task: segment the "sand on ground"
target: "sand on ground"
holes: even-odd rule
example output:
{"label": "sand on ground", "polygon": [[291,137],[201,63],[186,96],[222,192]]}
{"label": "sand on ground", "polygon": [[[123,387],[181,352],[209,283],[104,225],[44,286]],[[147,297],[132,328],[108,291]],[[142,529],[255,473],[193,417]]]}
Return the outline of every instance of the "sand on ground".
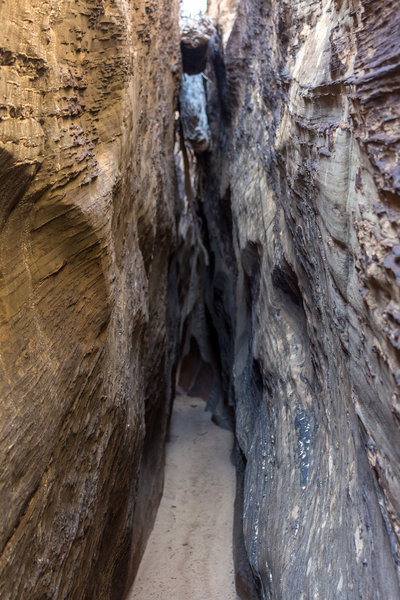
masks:
{"label": "sand on ground", "polygon": [[232,434],[210,422],[210,413],[204,412],[204,400],[183,396],[176,396],[167,449],[164,491],[155,524],[128,600],[237,600],[234,581],[232,550],[233,507],[235,490],[235,471],[230,459],[233,441]]}

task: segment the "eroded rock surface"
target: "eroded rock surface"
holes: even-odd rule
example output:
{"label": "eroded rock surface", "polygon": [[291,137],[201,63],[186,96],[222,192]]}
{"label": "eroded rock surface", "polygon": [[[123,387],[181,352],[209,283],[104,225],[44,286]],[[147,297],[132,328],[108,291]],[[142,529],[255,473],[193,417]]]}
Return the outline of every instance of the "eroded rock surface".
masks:
{"label": "eroded rock surface", "polygon": [[0,277],[1,401],[0,442],[0,597],[9,600],[55,598],[95,600],[122,598],[136,570],[161,493],[163,450],[178,332],[183,343],[180,381],[190,393],[208,397],[216,419],[228,426],[234,413],[239,488],[235,523],[237,586],[242,598],[399,599],[397,571],[400,533],[399,258],[399,10],[396,0],[264,0],[211,0],[209,10],[221,35],[205,20],[182,31],[183,70],[190,76],[208,68],[208,120],[212,141],[189,150],[181,140],[176,156],[180,193],[177,215],[174,206],[173,128],[180,64],[177,2],[109,0],[5,2],[0,5]]}
{"label": "eroded rock surface", "polygon": [[[159,500],[162,480],[163,446],[170,393],[174,337],[167,332],[168,261],[175,246],[173,145],[173,121],[180,68],[178,2],[88,0],[43,2],[5,1],[0,6],[0,206],[0,316],[1,361],[0,482],[0,595],[3,600],[59,598],[95,600],[121,598],[141,551]],[[141,479],[137,479],[142,456]]]}
{"label": "eroded rock surface", "polygon": [[213,152],[199,157],[199,201],[210,260],[204,303],[220,342],[223,388],[235,413],[238,450],[243,470],[243,526],[246,551],[257,585],[244,581],[251,571],[238,573],[244,597],[272,598],[312,599],[400,598],[398,576],[400,495],[399,416],[399,234],[398,139],[400,106],[399,85],[399,7],[395,1],[344,0],[219,2],[212,0],[210,10],[222,30],[223,50],[216,40],[210,44],[208,106]]}

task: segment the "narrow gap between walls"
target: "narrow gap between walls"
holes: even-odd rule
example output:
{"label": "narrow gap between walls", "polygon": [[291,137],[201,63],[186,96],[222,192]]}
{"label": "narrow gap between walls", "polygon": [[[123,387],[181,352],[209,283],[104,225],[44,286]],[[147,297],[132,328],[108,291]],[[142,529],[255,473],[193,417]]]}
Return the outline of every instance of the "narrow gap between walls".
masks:
{"label": "narrow gap between walls", "polygon": [[[223,114],[222,123],[229,123],[228,99],[225,95],[223,58],[219,36],[210,19],[200,15],[206,8],[206,2],[183,2],[182,6],[181,41],[183,72],[178,109],[175,115],[175,160],[177,179],[177,213],[180,244],[176,259],[176,271],[180,319],[179,329],[180,351],[176,377],[176,397],[173,405],[166,451],[166,465],[164,491],[153,530],[128,600],[159,600],[185,593],[195,600],[222,596],[226,600],[258,600],[258,595],[244,545],[243,532],[243,481],[245,464],[234,438],[235,423],[226,365],[222,365],[220,343],[227,345],[218,335],[214,317],[220,299],[210,297],[215,269],[215,255],[211,249],[208,218],[203,205],[203,189],[213,152],[212,129],[209,123],[209,81],[210,69],[218,92],[218,106]],[[230,195],[221,199],[225,213]],[[230,228],[229,223],[222,220],[220,226]],[[233,327],[227,335],[232,337]]]}

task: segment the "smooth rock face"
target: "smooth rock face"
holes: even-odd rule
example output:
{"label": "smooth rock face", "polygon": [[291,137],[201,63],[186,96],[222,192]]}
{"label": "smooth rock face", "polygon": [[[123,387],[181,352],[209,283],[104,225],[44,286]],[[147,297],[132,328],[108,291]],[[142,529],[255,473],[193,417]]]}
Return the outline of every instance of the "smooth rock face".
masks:
{"label": "smooth rock face", "polygon": [[[0,596],[3,600],[58,598],[95,600],[121,598],[151,525],[161,491],[164,436],[170,396],[174,338],[167,333],[168,262],[175,245],[173,141],[173,120],[180,67],[178,2],[78,0],[74,2],[7,1],[0,6],[0,195],[0,269],[1,409],[0,432]],[[147,466],[138,480],[140,457]]]}
{"label": "smooth rock face", "polygon": [[[222,68],[222,50],[210,43],[209,68],[209,120],[213,135],[213,153],[200,158],[200,191],[210,262],[204,302],[220,341],[223,386],[235,411],[236,431],[244,472],[243,505],[244,542],[260,598],[395,599],[400,597],[396,566],[398,560],[400,515],[399,364],[399,191],[398,180],[399,142],[399,40],[400,12],[396,1],[326,0],[230,3],[211,1],[210,14],[221,15],[220,26],[231,31],[224,47],[226,72]],[[250,581],[246,598],[255,593]]]}

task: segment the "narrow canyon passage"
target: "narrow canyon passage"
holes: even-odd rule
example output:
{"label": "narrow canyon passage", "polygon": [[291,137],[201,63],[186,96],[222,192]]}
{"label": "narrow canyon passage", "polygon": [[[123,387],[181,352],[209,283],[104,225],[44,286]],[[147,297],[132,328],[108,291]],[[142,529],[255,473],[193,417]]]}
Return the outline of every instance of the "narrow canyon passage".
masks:
{"label": "narrow canyon passage", "polygon": [[133,587],[128,600],[208,600],[216,598],[223,600],[233,600],[237,598],[235,591],[232,552],[232,532],[235,485],[235,471],[230,459],[233,437],[231,433],[213,424],[209,413],[204,411],[204,400],[181,395],[175,399],[167,449],[164,491],[155,523]]}
{"label": "narrow canyon passage", "polygon": [[[103,0],[1,0],[0,5],[0,551],[0,600],[233,600],[353,600],[400,600],[400,0]],[[183,393],[176,398],[169,439],[167,435],[176,384]],[[234,436],[214,423],[234,428]]]}

